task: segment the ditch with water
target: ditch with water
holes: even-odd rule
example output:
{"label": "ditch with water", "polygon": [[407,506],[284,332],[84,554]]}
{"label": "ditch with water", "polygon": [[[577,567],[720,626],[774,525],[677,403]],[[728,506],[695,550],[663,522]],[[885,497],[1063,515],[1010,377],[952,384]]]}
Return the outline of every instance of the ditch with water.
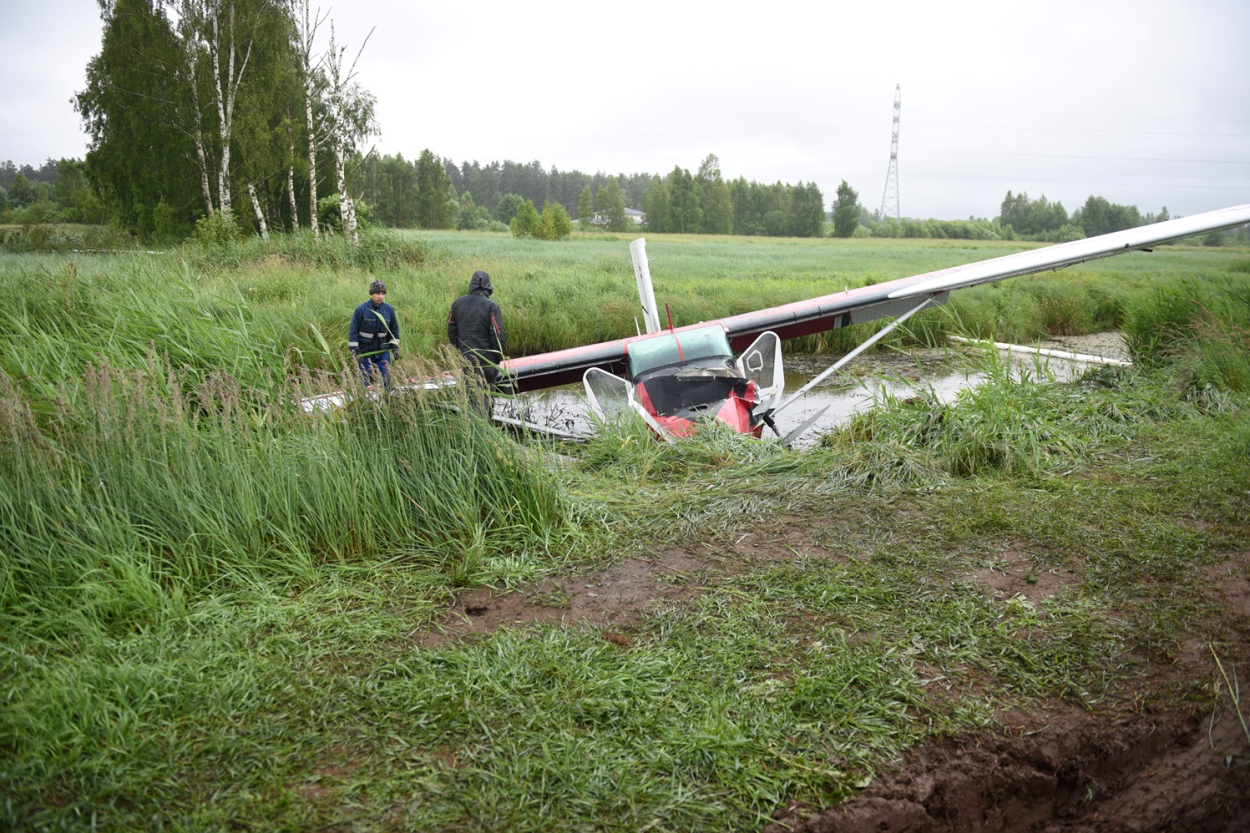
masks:
{"label": "ditch with water", "polygon": [[[862,355],[796,400],[777,417],[777,427],[783,435],[824,408],[830,406],[794,444],[798,449],[818,444],[820,436],[847,423],[855,413],[872,407],[882,395],[906,398],[928,389],[943,403],[953,401],[961,390],[976,386],[985,377],[977,371],[977,347],[956,345],[943,349],[888,350]],[[588,438],[595,430],[581,383],[496,402],[496,416],[521,420],[578,438]],[[1012,351],[1010,355],[1014,374],[1071,382],[1094,364],[1088,361]],[[1122,361],[1128,358],[1121,333],[1105,333],[1083,336],[1056,337],[1031,346]],[[834,355],[787,355],[784,362],[787,393],[800,389],[841,357]]]}

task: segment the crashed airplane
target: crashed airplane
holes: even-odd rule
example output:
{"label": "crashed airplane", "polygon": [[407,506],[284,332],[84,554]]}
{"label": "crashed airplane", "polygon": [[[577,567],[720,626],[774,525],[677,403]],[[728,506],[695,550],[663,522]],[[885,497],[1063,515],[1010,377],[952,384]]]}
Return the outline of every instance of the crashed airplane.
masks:
{"label": "crashed airplane", "polygon": [[[654,298],[643,239],[631,245],[645,333],[608,342],[506,360],[502,366],[514,392],[521,393],[582,381],[592,410],[603,420],[632,412],[644,419],[656,435],[670,442],[696,431],[700,422],[713,419],[727,424],[740,433],[760,438],[765,425],[788,445],[815,423],[823,409],[782,436],[774,419],[800,397],[922,309],[945,303],[954,290],[1064,267],[1134,251],[1150,251],[1155,245],[1250,223],[1250,205],[1243,205],[921,274],[712,321],[678,327],[663,324]],[[784,397],[781,340],[885,318],[892,321],[789,397]]]}

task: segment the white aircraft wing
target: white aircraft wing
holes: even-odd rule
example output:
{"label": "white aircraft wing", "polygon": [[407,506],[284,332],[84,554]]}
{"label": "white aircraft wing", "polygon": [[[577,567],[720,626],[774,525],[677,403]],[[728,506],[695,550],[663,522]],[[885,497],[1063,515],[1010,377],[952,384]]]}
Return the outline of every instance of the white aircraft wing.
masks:
{"label": "white aircraft wing", "polygon": [[963,288],[1013,277],[1061,268],[1134,250],[1147,250],[1152,246],[1207,232],[1231,228],[1250,223],[1250,205],[1243,205],[1125,230],[1095,237],[1013,254],[981,262],[953,267],[932,273],[924,279],[891,292],[888,297],[895,300]]}

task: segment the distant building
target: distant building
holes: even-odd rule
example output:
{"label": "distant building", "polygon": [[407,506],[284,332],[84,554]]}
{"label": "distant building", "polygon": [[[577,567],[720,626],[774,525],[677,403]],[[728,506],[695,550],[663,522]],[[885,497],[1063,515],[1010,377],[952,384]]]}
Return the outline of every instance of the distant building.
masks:
{"label": "distant building", "polygon": [[[625,217],[630,220],[636,225],[640,225],[645,222],[645,213],[641,211],[627,207],[624,210]],[[592,220],[592,224],[598,226],[605,226],[609,223],[604,212],[595,212]]]}

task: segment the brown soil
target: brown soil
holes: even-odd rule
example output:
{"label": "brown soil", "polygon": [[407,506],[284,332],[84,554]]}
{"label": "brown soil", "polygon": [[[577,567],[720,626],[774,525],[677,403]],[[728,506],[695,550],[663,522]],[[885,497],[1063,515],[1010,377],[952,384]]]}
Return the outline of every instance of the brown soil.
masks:
{"label": "brown soil", "polygon": [[473,588],[460,594],[449,611],[435,627],[419,635],[418,642],[424,647],[435,647],[449,640],[471,638],[490,633],[501,627],[538,623],[590,624],[607,628],[621,628],[636,622],[647,604],[696,592],[702,585],[701,573],[707,570],[707,564],[683,552],[673,551],[647,559],[633,559],[596,573],[576,577],[546,578],[534,585],[503,592],[486,587]]}
{"label": "brown soil", "polygon": [[[1151,692],[1215,680],[1212,656],[1205,643],[1193,640],[1171,664],[1156,664],[1112,695],[1116,707],[1093,713],[1063,706],[1030,714],[1002,714],[997,731],[930,742],[908,753],[893,769],[882,773],[858,796],[826,809],[793,804],[779,809],[763,833],[934,833],[950,831],[1032,831],[1036,833],[1124,833],[1146,831],[1250,831],[1250,738],[1241,719],[1250,720],[1250,701],[1234,709],[1227,688],[1216,693],[1216,706],[1154,708]],[[746,534],[725,552],[701,547],[627,561],[597,573],[551,579],[506,593],[479,587],[462,593],[443,620],[418,638],[426,646],[479,637],[501,627],[538,622],[595,625],[605,640],[628,647],[631,638],[617,631],[637,622],[649,605],[674,601],[701,592],[717,578],[751,563],[775,562],[795,556],[794,540],[806,540],[805,530],[793,529],[794,535],[766,541]],[[1224,611],[1215,629],[1224,637],[1225,670],[1250,668],[1250,553],[1241,551],[1205,571]],[[1039,603],[1076,579],[1065,570],[1034,571],[1024,544],[1012,544],[980,570],[962,577],[992,595]],[[805,545],[809,556],[829,557]]]}
{"label": "brown soil", "polygon": [[[996,731],[932,741],[910,752],[857,796],[827,809],[794,804],[778,809],[764,833],[936,833],[950,831],[1031,831],[1035,833],[1122,833],[1149,831],[1250,831],[1250,738],[1243,720],[1250,720],[1250,697],[1235,707],[1226,688],[1218,688],[1213,659],[1205,641],[1192,639],[1169,664],[1145,661],[1142,675],[1116,689],[1105,711],[1090,712],[1060,705],[1030,714],[1002,714]],[[609,642],[628,647],[627,632],[649,605],[678,602],[750,564],[774,563],[803,554],[828,559],[802,518],[785,518],[788,528],[770,538],[748,533],[723,551],[702,547],[631,560],[594,574],[546,579],[536,585],[502,593],[483,588],[463,592],[443,620],[419,639],[430,646],[457,639],[472,639],[501,627],[538,622],[595,625]],[[1221,636],[1226,670],[1250,668],[1250,553],[1232,553],[1204,573],[1224,611],[1219,621],[1206,623]],[[981,568],[960,578],[988,594],[1038,604],[1079,579],[1071,570],[1037,570],[1025,542],[1011,544]],[[1046,346],[1120,358],[1125,353],[1118,333],[1099,341],[1091,337],[1058,339]],[[1209,680],[1214,704],[1159,708],[1156,692],[1194,689]],[[946,350],[919,357],[920,364],[950,359]]]}
{"label": "brown soil", "polygon": [[[1153,690],[1215,678],[1212,657],[1205,645],[1193,641],[1170,666],[1151,667],[1113,696],[1122,708],[1095,714],[1065,707],[1035,714],[1003,714],[998,731],[927,744],[911,752],[891,771],[882,774],[857,797],[823,810],[795,804],[778,810],[763,833],[921,833],[1027,831],[1038,833],[1142,833],[1146,831],[1250,831],[1250,701],[1234,707],[1226,687],[1217,693],[1215,708],[1179,707],[1157,712],[1141,705]],[[1205,571],[1225,611],[1219,629],[1227,638],[1225,666],[1245,668],[1250,657],[1250,553],[1230,553],[1224,562]],[[966,577],[988,593],[1038,602],[1073,579],[1063,572],[1029,573],[1027,555],[1015,547],[1007,549],[991,566]]]}
{"label": "brown soil", "polygon": [[1034,831],[1052,833],[1118,833],[1132,831],[1242,831],[1250,829],[1250,767],[1246,763],[1247,743],[1236,715],[1226,714],[1213,720],[1173,713],[1112,719],[1081,713],[1059,712],[1032,716],[1024,726],[995,735],[928,745],[910,754],[896,772],[877,779],[860,796],[819,812],[795,805],[775,814],[779,821],[765,827],[765,833],[844,833],[848,831],[878,831],[882,833],[936,833],[940,831]]}
{"label": "brown soil", "polygon": [[[984,592],[999,598],[1022,598],[1036,606],[1066,586],[1075,583],[1076,577],[1072,571],[1064,569],[1033,570],[1028,554],[1022,550],[1023,544],[1017,544],[1007,549],[991,564],[962,579],[971,582]],[[1044,616],[1044,610],[1039,610],[1039,615]]]}

